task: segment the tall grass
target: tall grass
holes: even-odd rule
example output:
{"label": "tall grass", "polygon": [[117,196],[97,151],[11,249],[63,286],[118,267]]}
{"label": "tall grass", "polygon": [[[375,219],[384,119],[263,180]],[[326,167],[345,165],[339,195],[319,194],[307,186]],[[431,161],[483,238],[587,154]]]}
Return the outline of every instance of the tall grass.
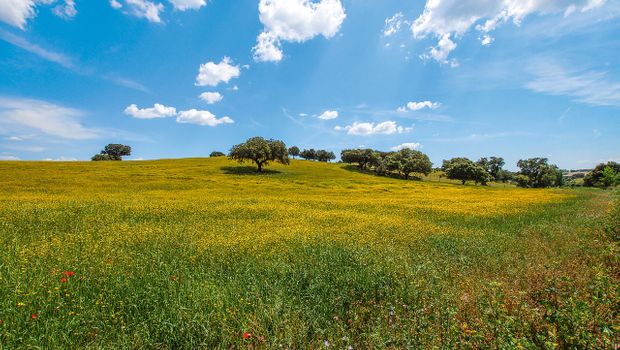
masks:
{"label": "tall grass", "polygon": [[619,340],[618,221],[620,207],[611,192],[583,190],[527,190],[511,188],[485,188],[374,177],[346,170],[342,166],[296,161],[289,167],[273,166],[272,171],[260,176],[221,158],[112,163],[0,163],[0,302],[0,348],[292,348],[476,348],[610,349]]}

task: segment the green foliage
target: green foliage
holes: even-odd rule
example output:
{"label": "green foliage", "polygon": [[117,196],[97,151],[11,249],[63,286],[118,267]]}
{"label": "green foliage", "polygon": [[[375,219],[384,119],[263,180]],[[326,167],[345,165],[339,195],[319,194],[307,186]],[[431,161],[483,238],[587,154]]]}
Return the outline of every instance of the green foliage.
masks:
{"label": "green foliage", "polygon": [[336,157],[334,153],[330,151],[323,150],[320,150],[316,151],[316,160],[320,161],[321,162],[329,162],[335,159],[336,159]]}
{"label": "green foliage", "polygon": [[317,151],[314,149],[305,149],[300,153],[300,157],[306,160],[316,160],[317,158]]}
{"label": "green foliage", "polygon": [[380,162],[380,153],[371,149],[346,149],[341,152],[341,160],[346,163],[357,163],[359,168],[362,170],[375,166],[379,166]]}
{"label": "green foliage", "polygon": [[485,186],[492,178],[485,168],[475,163],[467,158],[458,157],[448,160],[444,160],[442,167],[443,171],[449,179],[460,180],[464,184],[468,181],[474,181],[476,184],[480,183]]}
{"label": "green foliage", "polygon": [[492,157],[488,158],[484,157],[479,159],[476,163],[486,170],[488,174],[492,177],[493,180],[498,181],[500,180],[503,174],[503,167],[505,163],[504,159],[500,157]]}
{"label": "green foliage", "polygon": [[537,188],[554,187],[558,187],[563,185],[563,175],[556,165],[550,165],[547,158],[530,158],[532,159],[519,160],[517,166],[520,168],[519,175],[516,180],[518,185],[521,187]]}
{"label": "green foliage", "polygon": [[288,149],[288,151],[289,155],[294,158],[300,155],[300,150],[297,146],[293,146]]}
{"label": "green foliage", "polygon": [[106,154],[96,154],[90,159],[93,161],[110,161],[114,160],[113,158]]}
{"label": "green foliage", "polygon": [[385,158],[390,158],[386,161],[388,162],[387,166],[388,170],[397,166],[398,171],[404,175],[406,180],[411,173],[415,173],[427,175],[432,171],[432,163],[427,155],[417,150],[403,149]]}
{"label": "green foliage", "polygon": [[217,151],[214,151],[210,153],[209,157],[221,157],[226,156],[225,153]]}
{"label": "green foliage", "polygon": [[131,147],[126,145],[118,144],[107,144],[100,154],[96,155],[91,158],[92,161],[107,161],[111,160],[116,161],[121,161],[123,156],[127,156],[131,155]]}
{"label": "green foliage", "polygon": [[237,161],[241,163],[247,161],[251,161],[256,164],[259,172],[263,172],[263,167],[274,161],[283,164],[288,165],[289,163],[288,151],[284,142],[277,140],[267,140],[261,137],[254,137],[249,139],[244,143],[233,146],[229,154],[229,158]]}
{"label": "green foliage", "polygon": [[583,185],[589,187],[599,187],[603,188],[608,187],[615,186],[620,184],[620,163],[614,162],[609,162],[607,163],[602,163],[596,166],[594,170],[587,174],[584,179]]}

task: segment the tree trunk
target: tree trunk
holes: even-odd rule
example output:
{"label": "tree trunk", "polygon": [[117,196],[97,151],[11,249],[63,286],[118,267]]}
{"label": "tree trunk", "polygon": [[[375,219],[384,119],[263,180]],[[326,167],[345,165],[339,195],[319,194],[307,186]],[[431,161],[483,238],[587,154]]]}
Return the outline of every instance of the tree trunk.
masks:
{"label": "tree trunk", "polygon": [[467,180],[462,180],[462,185],[465,185],[466,181]]}
{"label": "tree trunk", "polygon": [[259,162],[256,162],[258,168],[258,172],[260,173],[262,172],[262,168],[263,164]]}

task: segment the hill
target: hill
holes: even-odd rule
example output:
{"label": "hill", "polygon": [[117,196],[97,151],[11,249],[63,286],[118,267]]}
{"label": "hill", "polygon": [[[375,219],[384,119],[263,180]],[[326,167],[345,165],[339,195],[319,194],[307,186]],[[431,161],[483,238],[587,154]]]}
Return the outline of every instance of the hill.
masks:
{"label": "hill", "polygon": [[265,174],[222,158],[119,162],[0,162],[0,245],[0,291],[0,348],[38,347],[183,348],[316,348],[328,345],[338,348],[523,347],[608,348],[618,338],[618,283],[615,262],[618,206],[610,192],[590,190],[545,190],[464,186],[444,183],[409,181],[366,175],[339,164],[293,161],[290,166],[272,165]]}

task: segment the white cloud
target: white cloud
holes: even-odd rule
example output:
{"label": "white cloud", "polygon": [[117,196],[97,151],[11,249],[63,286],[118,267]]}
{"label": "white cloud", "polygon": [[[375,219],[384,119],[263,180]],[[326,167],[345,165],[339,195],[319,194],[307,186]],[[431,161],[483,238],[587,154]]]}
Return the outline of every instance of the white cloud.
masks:
{"label": "white cloud", "polygon": [[119,9],[123,7],[123,5],[119,2],[116,0],[110,0],[109,2],[111,7],[115,9]]}
{"label": "white cloud", "polygon": [[218,102],[222,100],[223,96],[218,92],[205,92],[199,95],[200,98],[205,101],[209,104],[213,104]]}
{"label": "white cloud", "polygon": [[209,126],[214,127],[221,124],[230,124],[235,123],[230,117],[226,116],[218,118],[210,112],[202,110],[191,109],[186,111],[181,111],[177,117],[176,121],[179,123],[186,123],[199,125],[204,126]]}
{"label": "white cloud", "polygon": [[127,13],[140,18],[144,18],[153,23],[161,23],[162,21],[160,15],[160,13],[164,11],[164,5],[160,3],[156,3],[152,1],[148,0],[122,0],[122,2],[117,0],[110,0],[110,6],[115,9],[119,9],[124,8],[128,10],[122,12]]}
{"label": "white cloud", "polygon": [[420,143],[403,143],[399,145],[391,148],[392,151],[399,151],[405,149],[417,150],[418,149],[422,146]]}
{"label": "white cloud", "polygon": [[62,18],[68,19],[74,17],[77,13],[77,11],[75,7],[75,1],[73,0],[64,0],[64,4],[60,4],[54,7],[53,9],[53,13],[58,16]]}
{"label": "white cloud", "polygon": [[0,160],[11,160],[15,161],[16,160],[20,160],[20,158],[10,155],[0,155]]}
{"label": "white cloud", "polygon": [[17,136],[12,136],[4,138],[9,141],[20,142],[18,141],[23,141],[24,139],[24,138]]}
{"label": "white cloud", "polygon": [[67,162],[78,161],[78,159],[73,157],[69,157],[61,156],[57,158],[46,158],[42,160],[45,161],[50,161]]}
{"label": "white cloud", "polygon": [[222,82],[227,83],[232,79],[240,76],[240,67],[237,65],[233,65],[232,60],[228,57],[224,57],[220,63],[209,62],[200,65],[198,74],[196,78],[196,86],[216,86]]}
{"label": "white cloud", "polygon": [[97,138],[101,136],[100,130],[87,127],[80,123],[79,118],[84,114],[81,111],[74,109],[56,105],[45,101],[29,99],[0,97],[0,125],[4,125],[10,131],[20,132],[37,131],[52,136],[65,139],[81,140]]}
{"label": "white cloud", "polygon": [[138,119],[150,119],[171,117],[177,115],[175,107],[168,107],[161,104],[155,103],[153,107],[149,108],[139,109],[136,104],[132,104],[127,107],[124,111],[124,113]]}
{"label": "white cloud", "polygon": [[351,125],[343,127],[337,126],[334,129],[338,131],[346,130],[348,135],[367,136],[379,134],[389,135],[394,134],[400,134],[412,131],[414,127],[405,127],[397,125],[397,123],[393,121],[386,121],[381,123],[376,124],[371,122],[355,122]]}
{"label": "white cloud", "polygon": [[318,119],[325,120],[330,120],[335,119],[339,116],[337,111],[329,110],[327,110],[320,115],[319,114]]}
{"label": "white cloud", "polygon": [[334,36],[339,30],[346,16],[345,12],[340,0],[321,0],[312,2],[308,0],[260,0],[259,7],[259,18],[265,29],[257,38],[257,44],[253,49],[255,61],[280,61],[283,57],[281,46],[281,41],[298,42],[303,42],[320,35],[328,39]]}
{"label": "white cloud", "polygon": [[469,29],[473,27],[482,34],[481,41],[483,45],[490,45],[494,39],[488,34],[502,24],[510,21],[519,26],[526,16],[537,14],[541,15],[562,13],[567,16],[576,11],[586,12],[603,6],[607,0],[505,0],[501,1],[479,0],[427,0],[423,12],[411,25],[413,36],[418,39],[430,36],[438,39],[438,44],[421,57],[434,59],[441,63],[455,62],[448,59],[450,52],[454,50],[457,45],[451,38],[461,38]]}
{"label": "white cloud", "polygon": [[591,70],[570,70],[552,62],[540,61],[529,68],[530,72],[534,74],[535,78],[530,82],[525,87],[535,92],[559,96],[567,96],[572,98],[577,101],[593,105],[620,107],[620,82],[609,79],[607,72]]}
{"label": "white cloud", "polygon": [[427,101],[424,101],[420,102],[409,102],[404,106],[398,108],[397,111],[400,112],[407,112],[408,110],[415,111],[421,110],[425,108],[432,109],[436,109],[440,107],[442,103]]}
{"label": "white cloud", "polygon": [[75,70],[78,68],[72,63],[71,59],[64,55],[56,52],[45,49],[37,45],[32,43],[21,37],[5,31],[0,29],[0,39],[5,41],[11,44],[21,48],[42,58],[49,61],[56,63],[68,69]]}
{"label": "white cloud", "polygon": [[183,11],[190,10],[197,10],[206,5],[206,1],[204,0],[170,0],[171,4],[172,3],[175,10]]}
{"label": "white cloud", "polygon": [[398,32],[400,29],[403,22],[403,16],[402,12],[398,12],[400,13],[397,13],[391,17],[386,19],[385,22],[385,26],[383,31],[383,35],[387,37],[392,35]]}
{"label": "white cloud", "polygon": [[24,29],[28,19],[36,16],[36,10],[35,12],[36,2],[33,0],[2,0],[0,7],[0,20],[8,24],[19,28]]}

